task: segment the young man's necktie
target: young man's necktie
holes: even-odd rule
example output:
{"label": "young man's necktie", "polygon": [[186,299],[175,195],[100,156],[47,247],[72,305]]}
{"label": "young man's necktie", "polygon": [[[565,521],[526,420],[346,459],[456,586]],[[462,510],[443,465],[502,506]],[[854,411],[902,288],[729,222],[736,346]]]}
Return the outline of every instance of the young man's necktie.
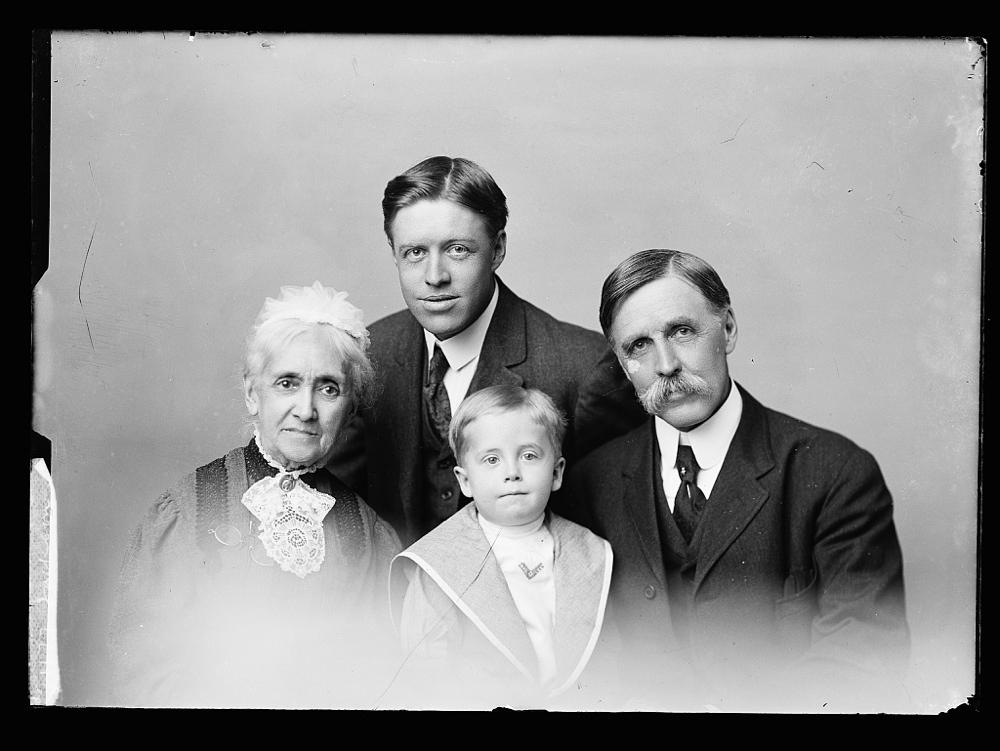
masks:
{"label": "young man's necktie", "polygon": [[425,388],[425,394],[433,427],[439,439],[445,444],[448,440],[448,433],[451,417],[451,410],[447,390],[444,385],[443,378],[449,367],[448,361],[440,347],[435,345],[433,356],[431,360],[427,386]]}

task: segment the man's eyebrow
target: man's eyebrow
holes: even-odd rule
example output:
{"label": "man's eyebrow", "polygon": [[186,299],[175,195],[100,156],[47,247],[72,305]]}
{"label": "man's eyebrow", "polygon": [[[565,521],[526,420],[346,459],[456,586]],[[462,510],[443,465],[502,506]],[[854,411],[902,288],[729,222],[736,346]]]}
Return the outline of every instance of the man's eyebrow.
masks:
{"label": "man's eyebrow", "polygon": [[652,327],[654,331],[667,331],[680,326],[686,326],[697,329],[698,325],[697,319],[689,314],[681,313],[674,317],[667,320],[663,321],[654,327]]}
{"label": "man's eyebrow", "polygon": [[[339,383],[346,379],[346,375],[333,373],[320,373],[314,377],[314,381],[333,381]],[[304,381],[304,377],[300,372],[290,370],[278,373],[274,376],[274,380],[279,380],[287,378],[292,378]]]}
{"label": "man's eyebrow", "polygon": [[639,339],[646,338],[651,334],[648,328],[643,328],[631,332],[627,332],[625,336],[622,337],[622,344],[626,346],[630,345]]}
{"label": "man's eyebrow", "polygon": [[[475,237],[467,237],[457,236],[442,240],[439,244],[445,246],[456,243],[460,243],[472,245],[476,244]],[[400,249],[418,247],[426,247],[434,243],[422,241],[416,241],[408,243],[398,243],[396,247]]]}
{"label": "man's eyebrow", "polygon": [[[695,329],[700,328],[698,321],[695,318],[685,314],[681,314],[671,319],[659,323],[655,326],[645,326],[635,331],[629,332],[621,340],[621,344],[622,348],[626,349],[638,340],[649,337],[658,332],[667,332],[679,327],[684,326]],[[614,340],[609,337],[609,341],[614,342]]]}

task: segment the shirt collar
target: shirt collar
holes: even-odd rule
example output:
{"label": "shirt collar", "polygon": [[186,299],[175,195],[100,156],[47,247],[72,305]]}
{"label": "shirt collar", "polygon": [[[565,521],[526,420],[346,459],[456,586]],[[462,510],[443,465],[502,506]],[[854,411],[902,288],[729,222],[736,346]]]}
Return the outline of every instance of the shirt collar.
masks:
{"label": "shirt collar", "polygon": [[488,539],[496,540],[501,537],[513,540],[526,538],[538,532],[542,527],[545,521],[544,511],[535,521],[521,525],[499,525],[486,520],[477,510],[477,517],[480,525]]}
{"label": "shirt collar", "polygon": [[464,330],[441,343],[432,333],[424,330],[424,335],[428,356],[428,363],[431,360],[435,346],[439,346],[446,358],[451,369],[458,370],[467,365],[480,354],[492,317],[497,306],[499,295],[499,284],[495,282],[493,295],[488,305],[478,318]]}
{"label": "shirt collar", "polygon": [[699,469],[708,469],[720,464],[724,459],[741,418],[743,402],[741,394],[734,382],[730,379],[730,393],[725,401],[712,417],[693,430],[683,433],[658,417],[654,418],[654,425],[664,467],[673,467],[676,463],[677,446],[682,435],[684,444],[691,444]]}

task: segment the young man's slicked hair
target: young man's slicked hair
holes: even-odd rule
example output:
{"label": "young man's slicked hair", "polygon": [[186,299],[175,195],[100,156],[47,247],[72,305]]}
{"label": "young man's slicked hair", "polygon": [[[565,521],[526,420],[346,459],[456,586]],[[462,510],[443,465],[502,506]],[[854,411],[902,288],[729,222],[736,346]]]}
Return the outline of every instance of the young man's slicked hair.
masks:
{"label": "young man's slicked hair", "polygon": [[449,200],[463,206],[484,217],[487,229],[495,239],[505,227],[508,216],[506,197],[489,173],[474,162],[460,157],[435,156],[424,160],[393,179],[386,186],[382,203],[385,233],[392,245],[391,225],[397,213],[402,209],[423,200]]}

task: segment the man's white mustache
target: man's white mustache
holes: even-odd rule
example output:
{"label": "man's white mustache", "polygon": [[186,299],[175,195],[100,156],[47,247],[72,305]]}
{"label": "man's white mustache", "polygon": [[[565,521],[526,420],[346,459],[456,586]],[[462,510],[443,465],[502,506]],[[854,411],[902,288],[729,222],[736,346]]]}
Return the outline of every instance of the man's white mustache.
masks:
{"label": "man's white mustache", "polygon": [[709,396],[713,393],[708,383],[696,376],[683,372],[673,376],[662,376],[642,392],[638,394],[638,398],[643,407],[649,414],[656,415],[666,409],[668,396],[678,394],[687,394]]}

